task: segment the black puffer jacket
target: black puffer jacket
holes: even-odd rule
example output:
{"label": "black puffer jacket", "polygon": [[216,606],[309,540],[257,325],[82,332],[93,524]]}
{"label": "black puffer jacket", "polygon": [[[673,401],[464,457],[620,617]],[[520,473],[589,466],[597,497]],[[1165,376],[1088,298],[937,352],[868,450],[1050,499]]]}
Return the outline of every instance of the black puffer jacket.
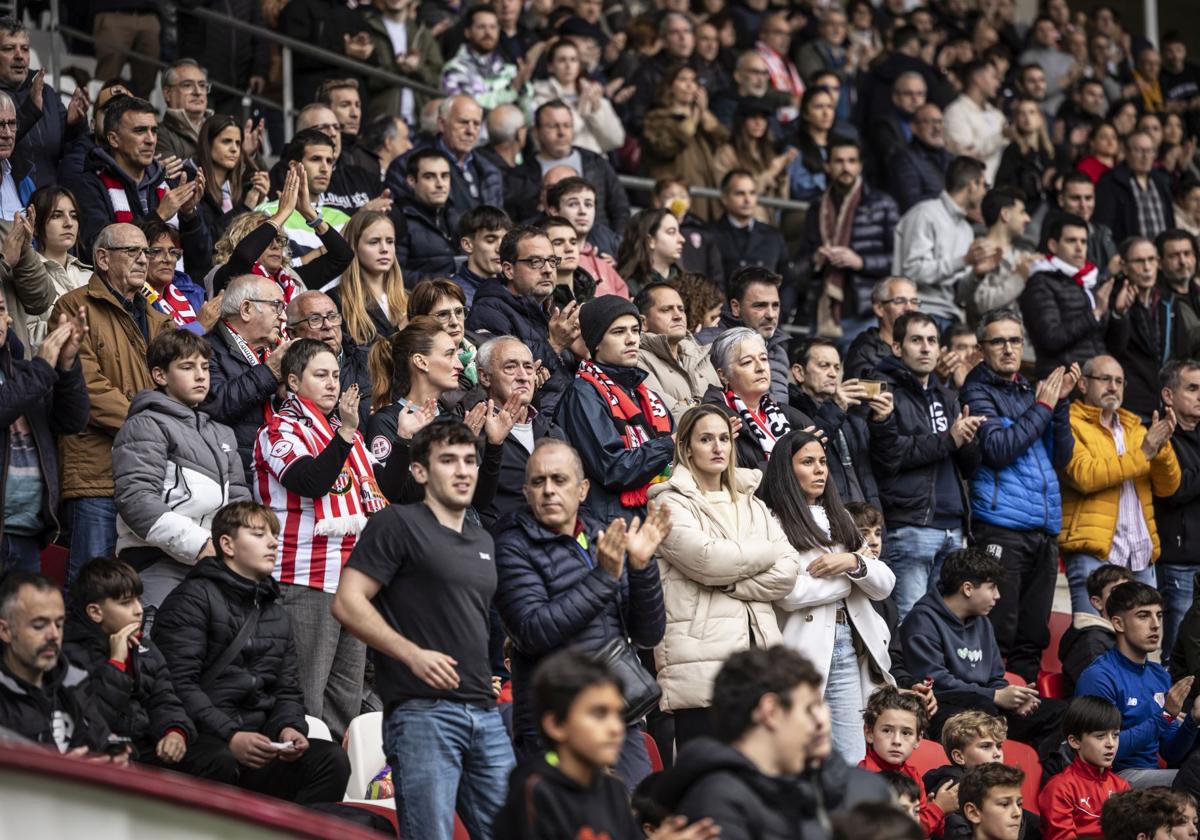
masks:
{"label": "black puffer jacket", "polygon": [[[828,465],[843,502],[864,501],[880,510],[879,493],[870,458],[870,434],[866,412],[845,412],[831,399],[818,406],[812,398],[798,386],[792,385],[791,390],[791,406],[814,420],[816,426],[825,432],[829,442]],[[852,470],[859,491],[854,493],[849,474]],[[850,465],[844,463],[843,456],[849,456]]]}
{"label": "black puffer jacket", "polygon": [[[256,583],[233,572],[226,564],[212,557],[202,559],[159,608],[153,635],[169,667],[175,691],[200,732],[227,741],[239,731],[257,732],[277,741],[282,729],[289,726],[306,735],[307,726],[297,667],[297,654],[287,613],[278,602],[279,585],[270,577]],[[207,692],[200,685],[205,672],[219,659],[255,608],[261,610],[257,626],[231,664],[217,677]]]}
{"label": "black puffer jacket", "polygon": [[157,743],[170,729],[180,729],[190,744],[196,740],[196,729],[175,693],[169,670],[161,653],[149,638],[143,638],[131,651],[124,671],[111,664],[109,638],[97,623],[88,618],[79,607],[71,610],[66,623],[64,651],[73,662],[88,671],[96,709],[113,732],[132,739],[136,758],[148,758],[154,755]]}
{"label": "black puffer jacket", "polygon": [[883,358],[893,355],[891,347],[880,338],[879,327],[875,326],[865,330],[854,339],[845,355],[843,366],[845,378],[870,378],[876,366]]}
{"label": "black puffer jacket", "polygon": [[404,206],[403,212],[407,226],[407,230],[403,239],[397,238],[396,258],[402,269],[406,286],[412,288],[423,279],[452,276],[457,270],[456,257],[459,251],[448,222],[447,206],[436,211],[426,206],[414,203]]}
{"label": "black puffer jacket", "polygon": [[1200,428],[1188,431],[1178,426],[1170,440],[1181,468],[1182,475],[1178,491],[1170,497],[1154,499],[1155,516],[1161,547],[1160,564],[1200,566]]}
{"label": "black puffer jacket", "polygon": [[[949,430],[961,411],[956,391],[944,386],[931,373],[928,395],[898,357],[892,356],[882,360],[876,370],[875,378],[890,383],[894,396],[895,411],[883,423],[870,421],[871,454],[886,522],[892,528],[905,525],[928,527],[935,512],[938,468],[943,459],[951,457],[965,519],[970,508],[963,481],[972,477],[981,463],[981,451],[978,439],[960,448],[956,447]],[[940,401],[944,409],[945,431],[931,432],[930,395]]]}
{"label": "black puffer jacket", "polygon": [[263,410],[266,403],[278,390],[279,382],[266,364],[252,365],[233,346],[231,336],[223,323],[219,322],[205,337],[214,350],[210,363],[210,387],[208,397],[199,409],[215,420],[233,428],[245,475],[252,476],[253,450],[259,427],[263,424]]}
{"label": "black puffer jacket", "polygon": [[[0,659],[0,729],[8,730],[45,746],[67,750],[86,745],[91,751],[102,751],[111,731],[97,710],[91,691],[91,682],[86,671],[71,662],[61,654],[55,667],[44,675],[41,690],[14,676]],[[61,719],[71,734],[64,745],[55,740],[55,718]]]}
{"label": "black puffer jacket", "polygon": [[1018,301],[1028,334],[1036,352],[1035,378],[1041,380],[1057,367],[1083,362],[1095,356],[1109,353],[1105,344],[1105,335],[1113,319],[1110,313],[1098,322],[1093,314],[1093,304],[1086,291],[1069,276],[1061,272],[1039,271],[1030,277]]}

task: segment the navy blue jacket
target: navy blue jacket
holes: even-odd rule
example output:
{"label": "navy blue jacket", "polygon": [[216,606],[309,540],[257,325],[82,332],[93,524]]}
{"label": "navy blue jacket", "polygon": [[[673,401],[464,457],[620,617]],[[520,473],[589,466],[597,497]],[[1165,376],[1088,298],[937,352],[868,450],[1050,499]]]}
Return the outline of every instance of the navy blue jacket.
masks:
{"label": "navy blue jacket", "polygon": [[24,348],[13,332],[8,330],[6,339],[0,347],[0,367],[5,381],[0,386],[0,536],[4,531],[3,515],[5,484],[9,472],[10,432],[13,423],[21,416],[25,417],[31,430],[41,466],[43,485],[42,516],[45,528],[39,536],[44,544],[57,536],[59,528],[56,516],[61,497],[61,492],[57,437],[81,433],[87,426],[90,413],[90,402],[79,361],[67,372],[60,372],[42,359],[24,360]]}
{"label": "navy blue jacket", "polygon": [[665,610],[657,564],[653,561],[641,572],[626,565],[619,581],[598,566],[595,557],[594,538],[608,524],[581,517],[590,548],[584,549],[575,538],[552,532],[537,522],[528,507],[501,517],[494,530],[498,578],[495,603],[514,649],[511,656],[514,697],[514,728],[518,738],[536,738],[537,726],[530,693],[533,671],[544,656],[572,645],[593,653],[614,638],[628,635],[635,647],[650,648],[661,642],[665,629]]}
{"label": "navy blue jacket", "polygon": [[59,164],[68,144],[88,129],[88,120],[82,118],[70,127],[66,122],[66,109],[58,92],[46,81],[43,90],[43,105],[40,111],[29,96],[34,74],[31,69],[24,80],[15,90],[4,84],[0,87],[14,99],[20,124],[19,137],[12,156],[15,171],[31,173],[38,187],[56,184]]}
{"label": "navy blue jacket", "polygon": [[[892,528],[905,525],[929,527],[935,511],[938,465],[944,458],[951,458],[958,478],[972,478],[980,462],[979,438],[960,448],[956,447],[949,430],[960,411],[958,398],[953,390],[942,385],[933,373],[929,379],[929,390],[935,391],[944,408],[947,423],[945,431],[934,433],[930,427],[930,405],[926,393],[898,357],[888,356],[881,360],[872,378],[890,382],[894,396],[895,411],[883,423],[870,421],[871,455],[886,522]],[[964,513],[969,510],[969,500],[964,496],[962,502]]]}
{"label": "navy blue jacket", "polygon": [[729,278],[738,268],[749,266],[763,266],[776,273],[783,273],[788,257],[787,245],[779,229],[756,219],[748,231],[740,230],[732,225],[727,215],[723,215],[710,225],[709,238],[715,243],[722,260],[723,277]]}
{"label": "navy blue jacket", "polygon": [[[1127,163],[1121,163],[1102,175],[1096,187],[1096,202],[1093,222],[1106,226],[1112,233],[1114,240],[1119,243],[1132,236],[1147,235],[1154,236],[1158,232],[1142,230],[1139,222],[1137,206],[1133,191],[1133,174]],[[1171,196],[1171,179],[1163,169],[1153,169],[1149,174],[1149,185],[1157,191],[1162,207],[1166,231],[1175,227],[1173,203]]]}
{"label": "navy blue jacket", "polygon": [[920,201],[936,197],[944,190],[946,169],[953,157],[945,148],[933,148],[915,139],[907,145],[896,148],[886,161],[888,191],[895,198],[901,214]]}
{"label": "navy blue jacket", "polygon": [[434,216],[429,207],[414,202],[404,206],[402,211],[407,225],[406,234],[397,240],[396,257],[404,275],[405,285],[411,290],[420,280],[451,276],[456,272],[459,250],[448,223],[449,206]]}
{"label": "navy blue jacket", "polygon": [[[456,230],[460,218],[467,210],[480,205],[489,205],[500,208],[505,207],[505,183],[504,174],[492,160],[477,151],[473,154],[469,165],[473,172],[479,193],[477,198],[472,197],[468,183],[456,161],[450,160],[451,189],[448,209],[450,230]],[[413,149],[392,162],[385,174],[384,184],[391,192],[393,198],[410,201],[413,194],[407,183],[407,160],[409,155],[421,149],[436,148],[450,159],[450,154],[441,142],[441,135],[418,137]]]}
{"label": "navy blue jacket", "polygon": [[949,609],[941,595],[936,591],[930,591],[918,600],[900,627],[905,665],[915,680],[933,679],[934,690],[939,702],[969,707],[980,699],[993,700],[995,690],[1006,687],[1004,663],[989,619],[985,616],[975,616],[963,621]]}
{"label": "navy blue jacket", "polygon": [[[620,495],[622,491],[644,485],[661,473],[674,458],[674,441],[665,434],[635,449],[626,449],[615,424],[610,410],[595,386],[576,376],[563,395],[555,419],[581,457],[585,473],[591,484],[586,507],[595,518],[606,524],[619,517],[627,519],[644,514],[645,510],[626,508],[621,504]],[[598,365],[636,402],[634,390],[648,374],[640,369]],[[668,414],[672,430],[675,424]]]}
{"label": "navy blue jacket", "polygon": [[1019,373],[1015,380],[1000,377],[981,362],[968,374],[960,396],[974,415],[988,418],[977,434],[981,449],[982,463],[970,483],[971,514],[974,518],[993,525],[1020,531],[1042,531],[1055,536],[1062,527],[1061,493],[1056,471],[1064,469],[1072,456],[1074,439],[1071,431],[1068,399],[1058,401],[1053,411],[1043,404],[1036,402],[1034,388]]}
{"label": "navy blue jacket", "polygon": [[[619,235],[623,233],[630,217],[630,201],[618,175],[605,156],[576,146],[572,149],[580,154],[583,171],[579,174],[595,188],[595,219],[597,224],[607,227]],[[543,178],[541,164],[535,155],[527,155],[523,163],[515,169],[515,174],[539,186]],[[515,206],[518,218],[529,218],[535,215],[538,209],[536,203],[523,206]]]}
{"label": "navy blue jacket", "polygon": [[205,337],[213,348],[213,355],[210,361],[210,387],[208,397],[199,408],[215,420],[233,428],[246,476],[252,475],[254,445],[258,430],[264,422],[263,408],[279,387],[279,381],[265,364],[252,365],[226,340],[223,325],[219,322]]}
{"label": "navy blue jacket", "polygon": [[1160,564],[1200,566],[1200,428],[1189,431],[1178,426],[1170,440],[1182,472],[1179,488],[1172,496],[1154,499],[1155,516],[1161,547]]}

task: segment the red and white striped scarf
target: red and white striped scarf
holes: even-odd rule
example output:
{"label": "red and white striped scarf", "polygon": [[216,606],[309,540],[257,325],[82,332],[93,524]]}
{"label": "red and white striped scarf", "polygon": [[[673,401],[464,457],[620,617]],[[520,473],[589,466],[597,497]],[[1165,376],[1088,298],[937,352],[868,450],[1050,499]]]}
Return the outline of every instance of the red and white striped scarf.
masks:
{"label": "red and white striped scarf", "polygon": [[[113,210],[115,223],[135,223],[135,218],[129,202],[124,182],[114,176],[106,169],[101,169],[98,176],[106,189],[110,204]],[[168,190],[166,182],[162,181],[154,188],[160,203]],[[172,227],[178,229],[179,225],[177,214],[166,222]]]}
{"label": "red and white striped scarf", "polygon": [[143,287],[142,293],[150,305],[160,312],[172,318],[176,325],[181,327],[198,320],[198,316],[188,298],[176,288],[173,283],[168,283],[160,293],[147,282]]}
{"label": "red and white striped scarf", "polygon": [[[794,63],[778,53],[763,41],[757,41],[756,51],[767,64],[771,86],[775,90],[780,91],[791,97],[801,98],[806,87]],[[794,106],[789,105],[779,109],[778,117],[781,121],[789,122],[799,114]]]}
{"label": "red and white striped scarf", "polygon": [[290,303],[300,290],[289,268],[285,266],[276,274],[272,274],[257,261],[251,269],[251,273],[271,280],[277,283],[281,288],[285,305]]}
{"label": "red and white striped scarf", "polygon": [[[362,434],[356,431],[352,449],[333,488],[325,496],[313,500],[315,521],[314,534],[320,536],[342,536],[361,533],[368,516],[383,509],[388,503],[376,482]],[[315,404],[290,392],[276,412],[269,401],[265,411],[267,437],[276,437],[286,432],[303,441],[309,454],[316,457],[331,443],[341,424],[336,414],[331,418],[325,416]],[[260,432],[259,443],[264,439]]]}

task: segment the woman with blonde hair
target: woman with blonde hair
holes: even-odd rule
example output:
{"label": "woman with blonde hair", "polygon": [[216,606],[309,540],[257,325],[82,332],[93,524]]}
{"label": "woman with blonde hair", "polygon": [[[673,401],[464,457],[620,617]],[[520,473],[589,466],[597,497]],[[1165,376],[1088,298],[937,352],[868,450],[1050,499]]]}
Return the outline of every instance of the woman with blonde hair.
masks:
{"label": "woman with blonde hair", "polygon": [[649,488],[649,499],[665,507],[672,519],[672,531],[659,547],[658,558],[667,622],[664,638],[655,651],[658,680],[663,691],[661,709],[674,713],[676,750],[694,737],[712,732],[710,713],[712,682],[723,661],[735,652],[778,644],[783,640],[772,603],[793,591],[799,567],[799,556],[770,510],[755,494],[763,475],[757,470],[737,468],[731,419],[717,406],[703,405],[687,410],[676,429],[675,465],[670,478]]}
{"label": "woman with blonde hair", "polygon": [[1004,150],[995,178],[995,184],[1017,187],[1024,194],[1027,211],[1033,216],[1049,196],[1059,169],[1054,148],[1040,104],[1034,99],[1022,98],[1017,101],[1012,128],[1012,141]]}
{"label": "woman with blonde hair", "polygon": [[317,289],[343,272],[353,262],[354,254],[343,238],[332,226],[322,222],[315,228],[325,250],[324,254],[300,266],[292,267],[288,237],[284,230],[284,224],[293,211],[298,211],[311,224],[320,218],[313,206],[308,191],[306,177],[297,162],[290,166],[279,196],[278,208],[272,216],[255,210],[235,217],[213,250],[214,267],[205,278],[206,294],[210,299],[223,290],[233,278],[247,274],[252,274],[272,279],[282,288],[285,303],[289,303],[298,293],[310,288]]}
{"label": "woman with blonde hair", "polygon": [[396,258],[394,224],[385,214],[377,211],[361,210],[353,216],[341,234],[356,257],[341,276],[322,289],[333,299],[342,315],[346,330],[357,345],[369,345],[378,337],[389,337],[407,324],[408,299],[401,268]]}

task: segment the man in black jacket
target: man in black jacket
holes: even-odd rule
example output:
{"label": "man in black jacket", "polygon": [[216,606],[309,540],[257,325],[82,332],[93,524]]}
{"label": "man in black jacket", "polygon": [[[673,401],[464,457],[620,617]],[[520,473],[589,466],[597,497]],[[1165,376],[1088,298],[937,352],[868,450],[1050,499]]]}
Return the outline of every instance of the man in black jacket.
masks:
{"label": "man in black jacket", "polygon": [[945,172],[954,156],[945,148],[944,121],[942,109],[933,103],[927,103],[916,111],[911,123],[912,138],[908,143],[894,147],[886,166],[886,182],[902,213],[920,201],[938,196],[945,189]]}
{"label": "man in black jacket", "polygon": [[971,477],[979,465],[981,454],[974,437],[986,418],[973,416],[967,407],[960,409],[957,394],[939,382],[934,372],[939,352],[937,327],[930,316],[916,311],[900,317],[893,328],[893,356],[883,359],[876,369],[875,377],[888,383],[894,394],[895,410],[886,420],[870,422],[872,459],[889,534],[882,559],[896,571],[897,585],[893,593],[901,622],[936,579],[942,563],[951,552],[962,548],[970,508],[963,489],[963,479]]}
{"label": "man in black jacket", "polygon": [[1106,336],[1106,346],[1125,371],[1126,383],[1124,406],[1148,422],[1161,405],[1160,369],[1171,351],[1168,334],[1171,323],[1170,303],[1163,300],[1158,289],[1159,271],[1158,252],[1153,242],[1141,236],[1126,238],[1120,246],[1121,263],[1120,282],[1132,288],[1133,299],[1123,318],[1115,319]]}
{"label": "man in black jacket", "polygon": [[[352,385],[358,384],[361,394],[368,395],[373,390],[367,362],[367,349],[355,343],[352,337],[342,328],[343,318],[334,300],[324,292],[309,290],[296,295],[288,305],[286,311],[287,325],[295,339],[308,338],[324,342],[338,359],[341,389],[343,393]],[[369,399],[361,399],[359,409],[361,428],[366,428],[371,414]],[[369,314],[378,310],[370,309]]]}
{"label": "man in black jacket", "polygon": [[275,281],[255,275],[244,275],[234,279],[226,288],[222,299],[221,318],[206,336],[214,351],[210,364],[210,394],[200,408],[214,419],[233,428],[246,475],[252,475],[253,449],[258,430],[263,422],[263,406],[275,394],[281,380],[281,363],[289,342],[279,342],[285,314],[282,290]]}
{"label": "man in black jacket", "polygon": [[1145,132],[1135,131],[1125,139],[1126,159],[1101,177],[1096,190],[1096,220],[1110,229],[1116,242],[1120,243],[1128,237],[1139,235],[1152,239],[1162,232],[1175,227],[1174,213],[1170,187],[1170,178],[1165,171],[1154,166],[1157,148],[1153,139]]}
{"label": "man in black jacket", "polygon": [[451,196],[451,164],[444,154],[435,149],[427,148],[412,152],[406,159],[407,183],[413,200],[402,207],[407,229],[396,241],[396,261],[403,267],[405,283],[410,289],[423,279],[452,276],[457,269],[459,251],[452,232],[449,207]]}
{"label": "man in black jacket", "polygon": [[892,330],[898,318],[907,313],[917,311],[920,303],[915,284],[903,277],[886,277],[877,282],[871,292],[871,304],[879,326],[868,328],[856,336],[846,353],[843,368],[846,375],[852,379],[871,378],[873,370],[882,359],[892,355]]}
{"label": "man in black jacket", "polygon": [[1056,219],[1064,215],[1075,215],[1087,222],[1088,234],[1087,260],[1097,267],[1099,274],[1099,281],[1102,282],[1118,269],[1119,253],[1111,230],[1095,219],[1096,199],[1096,186],[1084,172],[1072,171],[1064,176],[1057,196],[1058,206],[1049,208],[1041,226],[1041,235],[1037,250],[1041,253],[1046,253],[1048,234]]}
{"label": "man in black jacket", "polygon": [[[62,633],[65,611],[62,595],[54,583],[37,573],[15,570],[0,580],[0,727],[47,747],[76,755],[103,751],[110,735],[109,729],[95,708],[86,671],[74,666],[61,653]],[[128,752],[118,757],[122,763],[128,762]]]}
{"label": "man in black jacket", "polygon": [[261,793],[308,805],[341,801],[350,774],[349,761],[341,748],[329,741],[309,739],[290,621],[279,600],[279,586],[271,576],[276,562],[279,521],[270,509],[253,502],[235,502],[220,510],[211,524],[216,557],[203,558],[159,608],[153,635],[170,669],[175,691],[199,733],[195,742],[189,745],[189,765],[200,775]]}
{"label": "man in black jacket", "polygon": [[[652,562],[654,550],[670,530],[670,517],[662,507],[652,512],[638,528],[625,529],[621,519],[606,524],[579,513],[589,487],[578,453],[566,442],[546,440],[539,443],[528,461],[524,491],[529,507],[502,518],[496,529],[497,607],[514,649],[511,656],[514,698],[514,727],[518,748],[529,754],[538,750],[538,722],[532,712],[531,685],[535,667],[549,653],[572,646],[595,654],[615,639],[629,637],[638,648],[649,649],[662,640],[666,618],[657,564]],[[630,726],[615,770],[631,790],[652,771],[640,728]]]}
{"label": "man in black jacket", "polygon": [[1182,476],[1178,490],[1171,496],[1154,498],[1155,517],[1162,551],[1156,565],[1159,590],[1164,594],[1163,643],[1163,662],[1168,661],[1183,616],[1193,603],[1193,583],[1200,561],[1200,430],[1200,362],[1191,359],[1169,362],[1161,371],[1162,399],[1166,406],[1174,410],[1177,424],[1170,441],[1180,465]]}
{"label": "man in black jacket", "polygon": [[[787,260],[787,246],[778,228],[757,219],[758,206],[758,189],[754,174],[744,169],[734,169],[727,173],[721,181],[721,204],[726,212],[710,226],[711,236],[722,258],[723,276],[730,277],[741,267],[758,266],[780,275]],[[795,303],[794,291],[789,297]],[[785,306],[784,317],[789,313]]]}
{"label": "man in black jacket", "polygon": [[0,294],[0,452],[7,467],[0,480],[0,548],[0,572],[16,569],[39,571],[41,547],[58,534],[57,513],[60,501],[57,436],[80,433],[88,424],[90,401],[77,355],[86,327],[86,314],[79,314],[71,321],[64,319],[46,337],[33,360],[23,359],[24,348],[10,330],[6,300]]}
{"label": "man in black jacket", "polygon": [[1197,243],[1194,236],[1179,228],[1166,231],[1157,237],[1155,243],[1159,252],[1159,263],[1161,271],[1159,290],[1163,306],[1174,307],[1170,316],[1174,328],[1168,334],[1172,357],[1178,359],[1200,357],[1200,284],[1197,280]]}

